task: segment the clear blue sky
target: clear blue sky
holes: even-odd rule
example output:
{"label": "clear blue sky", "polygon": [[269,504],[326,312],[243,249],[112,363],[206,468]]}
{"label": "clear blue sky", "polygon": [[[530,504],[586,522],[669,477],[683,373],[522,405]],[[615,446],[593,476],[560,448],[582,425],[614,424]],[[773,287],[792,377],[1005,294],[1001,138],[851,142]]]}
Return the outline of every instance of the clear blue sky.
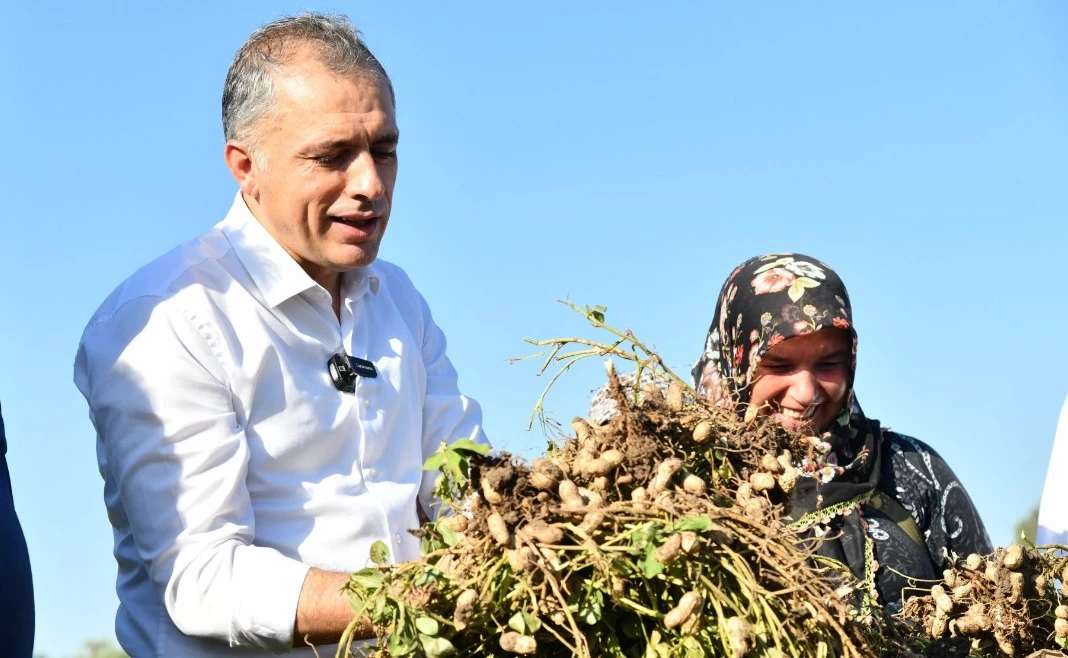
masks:
{"label": "clear blue sky", "polygon": [[[507,358],[527,353],[521,339],[585,332],[583,321],[552,301],[564,297],[609,307],[608,318],[656,344],[669,363],[685,371],[700,351],[720,284],[736,263],[761,252],[790,249],[815,255],[836,267],[851,290],[861,339],[858,393],[869,414],[932,444],[947,458],[973,496],[996,543],[1010,542],[1014,525],[1038,499],[1059,407],[1068,390],[1065,244],[1068,238],[1068,4],[1048,2],[845,3],[620,3],[350,3],[314,7],[349,12],[390,72],[397,90],[402,135],[400,180],[382,256],[407,268],[447,333],[463,388],[484,404],[487,430],[500,446],[529,455],[543,444],[541,435],[524,427],[542,384],[530,364],[507,365]],[[220,89],[231,56],[252,28],[308,5],[279,2],[11,3],[0,23],[0,240],[0,400],[9,432],[14,491],[35,566],[40,652],[61,657],[89,637],[111,637],[116,600],[110,535],[85,405],[71,382],[73,356],[84,323],[110,290],[138,266],[214,224],[227,210],[235,188],[221,160]],[[560,387],[547,406],[563,420],[582,412],[603,371],[592,363]]]}

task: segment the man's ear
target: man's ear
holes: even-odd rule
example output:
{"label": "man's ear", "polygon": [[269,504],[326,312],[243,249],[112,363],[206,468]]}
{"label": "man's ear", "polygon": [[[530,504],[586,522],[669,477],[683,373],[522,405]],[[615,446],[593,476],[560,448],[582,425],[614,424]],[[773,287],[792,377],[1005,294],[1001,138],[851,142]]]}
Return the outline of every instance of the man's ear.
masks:
{"label": "man's ear", "polygon": [[258,184],[257,177],[258,169],[255,163],[251,149],[247,143],[231,139],[226,144],[224,148],[224,162],[242,191],[247,197],[258,198]]}

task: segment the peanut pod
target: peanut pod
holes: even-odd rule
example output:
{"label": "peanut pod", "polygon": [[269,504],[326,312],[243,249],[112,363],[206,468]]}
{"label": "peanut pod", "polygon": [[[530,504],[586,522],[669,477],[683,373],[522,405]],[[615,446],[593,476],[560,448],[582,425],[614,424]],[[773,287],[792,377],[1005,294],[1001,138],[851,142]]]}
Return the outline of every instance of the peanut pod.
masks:
{"label": "peanut pod", "polygon": [[1002,564],[1009,569],[1017,569],[1023,564],[1024,558],[1024,554],[1023,547],[1018,544],[1013,544],[1008,547],[1005,550],[1002,557]]}
{"label": "peanut pod", "polygon": [[520,634],[514,631],[509,631],[502,634],[499,641],[500,647],[504,650],[513,653],[523,655],[535,654],[537,647],[537,643],[534,637]]}
{"label": "peanut pod", "polygon": [[496,542],[502,546],[507,547],[512,544],[512,536],[511,532],[503,518],[498,512],[494,511],[487,519],[487,523],[490,534]]}
{"label": "peanut pod", "polygon": [[458,631],[463,630],[473,616],[475,611],[475,605],[478,599],[478,592],[473,589],[465,589],[457,598],[453,617],[454,625]]}
{"label": "peanut pod", "polygon": [[657,560],[663,564],[669,564],[679,557],[682,552],[682,542],[683,538],[681,534],[673,534],[666,539],[664,543],[655,550],[654,555]]}
{"label": "peanut pod", "polygon": [[701,605],[702,601],[702,595],[697,590],[692,590],[683,595],[680,599],[678,605],[667,613],[664,618],[665,627],[669,629],[673,629],[685,623],[694,615]]}
{"label": "peanut pod", "polygon": [[706,443],[711,437],[712,427],[708,421],[700,421],[693,430],[693,441],[700,444]]}

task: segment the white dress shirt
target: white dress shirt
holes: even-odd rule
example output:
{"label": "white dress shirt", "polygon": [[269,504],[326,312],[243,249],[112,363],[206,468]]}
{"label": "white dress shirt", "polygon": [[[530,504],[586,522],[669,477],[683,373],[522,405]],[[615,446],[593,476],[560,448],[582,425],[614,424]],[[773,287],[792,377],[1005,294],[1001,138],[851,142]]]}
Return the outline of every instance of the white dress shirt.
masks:
{"label": "white dress shirt", "polygon": [[[426,303],[400,268],[380,260],[343,276],[340,322],[332,309],[330,294],[310,278],[255,219],[239,195],[225,219],[203,236],[180,246],[135,273],[107,298],[85,329],[75,362],[75,382],[87,401],[97,436],[97,453],[118,564],[116,634],[131,657],[192,658],[269,655],[290,650],[299,593],[309,567],[348,573],[367,566],[372,542],[386,541],[396,561],[417,558],[420,544],[406,529],[418,527],[416,500],[431,511],[434,474],[421,472],[422,462],[444,442],[466,437],[482,441],[480,406],[459,392],[456,372],[447,357],[445,336],[433,321]],[[328,358],[341,351],[374,362],[378,377],[358,377],[355,394],[337,391],[327,371]]]}
{"label": "white dress shirt", "polygon": [[1036,543],[1041,544],[1053,543],[1068,544],[1068,399],[1066,399],[1059,418],[1040,505]]}

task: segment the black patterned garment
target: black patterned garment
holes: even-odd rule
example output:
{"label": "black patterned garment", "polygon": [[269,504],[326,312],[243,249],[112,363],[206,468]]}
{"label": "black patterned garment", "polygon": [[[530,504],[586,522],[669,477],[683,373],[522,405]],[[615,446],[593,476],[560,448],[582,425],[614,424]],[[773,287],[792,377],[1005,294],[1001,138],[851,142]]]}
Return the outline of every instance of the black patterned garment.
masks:
{"label": "black patterned garment", "polygon": [[992,549],[980,517],[965,490],[946,463],[926,444],[882,428],[878,421],[865,416],[852,389],[856,367],[857,338],[848,293],[839,276],[823,262],[800,254],[774,254],[753,258],[737,267],[722,286],[703,352],[693,371],[696,390],[718,403],[734,405],[740,414],[750,418],[758,409],[748,404],[761,359],[774,346],[793,337],[828,329],[847,330],[853,337],[853,354],[845,403],[837,418],[812,437],[810,454],[794,457],[801,476],[791,495],[789,520],[823,539],[818,552],[847,566],[863,584],[869,598],[896,612],[912,583],[923,589],[924,581],[940,579],[948,554],[989,553]]}
{"label": "black patterned garment", "polygon": [[[954,554],[964,557],[971,553],[987,554],[993,550],[982,520],[963,486],[946,462],[930,446],[913,438],[884,429],[889,454],[884,463],[878,489],[887,494],[911,518],[923,541],[922,546],[909,536],[910,525],[892,519],[893,513],[869,503],[862,506],[862,516],[867,523],[867,534],[873,540],[874,556],[878,564],[875,583],[882,603],[891,612],[899,611],[903,592],[908,597],[910,584],[902,574],[907,574],[917,581],[942,579],[941,570],[949,567],[944,556]],[[923,582],[913,583],[922,588]]]}

